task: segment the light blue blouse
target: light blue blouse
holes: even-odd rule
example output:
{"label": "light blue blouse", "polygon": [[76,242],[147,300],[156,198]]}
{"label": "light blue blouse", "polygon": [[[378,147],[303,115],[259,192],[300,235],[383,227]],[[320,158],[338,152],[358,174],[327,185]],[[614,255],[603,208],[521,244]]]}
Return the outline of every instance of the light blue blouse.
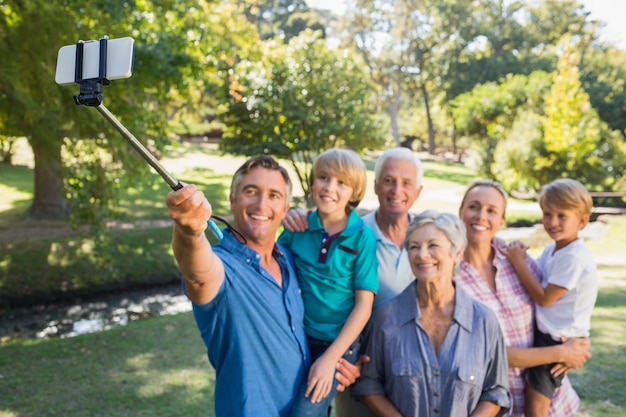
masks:
{"label": "light blue blouse", "polygon": [[371,362],[364,365],[361,376],[353,388],[353,394],[358,396],[380,394],[386,396],[405,417],[416,416],[468,416],[480,401],[491,401],[503,407],[498,415],[506,415],[511,402],[508,390],[507,358],[502,334],[496,317],[486,306],[474,300],[460,287],[456,286],[456,303],[453,321],[437,356],[428,335],[419,322],[420,313],[416,296],[416,283],[412,282],[402,293],[380,308],[375,317],[371,335],[365,353],[371,357]]}

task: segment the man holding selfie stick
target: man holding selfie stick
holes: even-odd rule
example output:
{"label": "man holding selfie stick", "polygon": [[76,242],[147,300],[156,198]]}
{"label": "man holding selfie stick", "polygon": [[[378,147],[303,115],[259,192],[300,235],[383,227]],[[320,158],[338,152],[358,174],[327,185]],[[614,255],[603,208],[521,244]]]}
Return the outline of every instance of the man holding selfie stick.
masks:
{"label": "man holding selfie stick", "polygon": [[[204,195],[193,185],[184,185],[170,175],[146,149],[102,104],[103,87],[109,84],[109,79],[130,77],[132,65],[132,38],[110,41],[106,37],[97,42],[82,42],[60,48],[56,80],[60,85],[80,84],[80,94],[74,96],[76,104],[95,107],[126,138],[128,142],[161,176],[173,190],[166,198],[169,214],[175,223],[172,244],[175,256],[183,275],[183,286],[193,305],[194,316],[208,351],[209,360],[216,370],[215,409],[217,417],[284,417],[288,415],[311,360],[304,331],[304,309],[290,254],[275,243],[276,232],[289,207],[292,185],[286,170],[270,156],[253,157],[237,170],[232,181],[230,199],[235,223],[223,234],[211,221],[212,207]],[[359,375],[359,368],[340,359],[336,376],[341,385],[338,390],[353,383]],[[108,71],[118,61],[109,53],[111,44],[129,60]],[[205,234],[209,225],[221,241],[213,249]]]}
{"label": "man holding selfie stick", "polygon": [[[272,417],[288,415],[301,383],[307,374],[311,359],[307,347],[304,329],[304,309],[290,253],[275,243],[276,232],[289,208],[292,186],[287,172],[271,156],[261,156],[250,159],[237,170],[231,183],[230,202],[234,216],[233,227],[229,227],[220,243],[212,247],[204,233],[212,213],[211,204],[193,184],[169,193],[166,200],[170,216],[174,220],[173,243],[174,254],[183,274],[185,291],[193,303],[194,316],[208,351],[209,360],[216,370],[215,409],[216,417]],[[341,360],[337,365],[337,378],[344,386],[353,383],[360,372],[355,366]]]}

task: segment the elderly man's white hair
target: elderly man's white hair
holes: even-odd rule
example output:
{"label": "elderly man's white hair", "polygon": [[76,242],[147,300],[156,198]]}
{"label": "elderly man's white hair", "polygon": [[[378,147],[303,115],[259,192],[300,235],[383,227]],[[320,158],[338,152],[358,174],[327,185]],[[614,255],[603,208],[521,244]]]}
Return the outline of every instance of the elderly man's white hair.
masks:
{"label": "elderly man's white hair", "polygon": [[375,163],[375,180],[380,182],[380,178],[382,167],[386,161],[390,159],[397,160],[405,160],[411,162],[415,165],[417,174],[416,179],[416,185],[417,187],[421,186],[423,175],[423,170],[421,161],[416,153],[405,147],[398,147],[385,150]]}

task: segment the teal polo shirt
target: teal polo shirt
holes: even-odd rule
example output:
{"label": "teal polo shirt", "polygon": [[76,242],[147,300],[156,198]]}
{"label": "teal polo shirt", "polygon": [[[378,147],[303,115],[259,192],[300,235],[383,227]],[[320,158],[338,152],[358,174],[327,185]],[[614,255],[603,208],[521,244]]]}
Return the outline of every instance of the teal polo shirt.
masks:
{"label": "teal polo shirt", "polygon": [[305,331],[308,336],[321,340],[332,342],[337,337],[355,305],[355,290],[367,290],[377,294],[378,284],[376,249],[376,239],[372,230],[365,225],[355,210],[351,210],[345,230],[329,237],[323,242],[324,229],[317,211],[313,211],[308,217],[309,230],[299,233],[294,233],[284,230],[277,242],[288,247],[293,255],[296,271],[302,292],[305,309]]}

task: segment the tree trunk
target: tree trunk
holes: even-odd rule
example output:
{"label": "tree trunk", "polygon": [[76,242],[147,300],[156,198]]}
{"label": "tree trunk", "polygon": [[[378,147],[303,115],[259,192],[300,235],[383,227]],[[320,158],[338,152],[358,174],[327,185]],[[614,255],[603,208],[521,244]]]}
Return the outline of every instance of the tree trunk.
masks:
{"label": "tree trunk", "polygon": [[35,165],[34,172],[34,196],[32,205],[26,215],[26,220],[67,220],[71,212],[71,207],[68,200],[65,196],[62,172],[61,151],[61,141],[53,142],[42,140],[30,140],[29,142],[33,150]]}
{"label": "tree trunk", "polygon": [[398,116],[402,89],[401,80],[398,80],[396,89],[394,94],[392,94],[387,97],[387,101],[388,113],[390,118],[390,122],[392,133],[393,138],[397,148],[398,147],[401,146],[400,135],[399,136]]}
{"label": "tree trunk", "polygon": [[[453,154],[457,155],[458,149],[457,147],[458,131],[456,124],[456,121],[451,111],[447,112],[452,120],[452,150]],[[461,162],[461,155],[459,152],[459,162]]]}
{"label": "tree trunk", "polygon": [[436,146],[435,143],[435,136],[433,123],[431,113],[430,111],[429,96],[425,83],[422,83],[420,87],[421,89],[424,101],[426,112],[428,131],[428,150],[431,155],[434,155]]}

